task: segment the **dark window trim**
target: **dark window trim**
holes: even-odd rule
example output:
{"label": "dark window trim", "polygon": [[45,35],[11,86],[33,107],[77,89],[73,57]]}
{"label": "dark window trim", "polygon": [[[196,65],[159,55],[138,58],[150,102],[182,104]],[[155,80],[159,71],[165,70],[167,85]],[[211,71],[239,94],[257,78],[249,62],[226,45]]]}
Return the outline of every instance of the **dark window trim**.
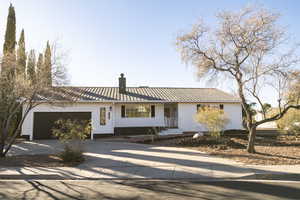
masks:
{"label": "dark window trim", "polygon": [[155,105],[151,105],[151,118],[154,118],[155,116]]}
{"label": "dark window trim", "polygon": [[125,118],[125,105],[122,105],[121,108],[121,117],[124,118]]}
{"label": "dark window trim", "polygon": [[220,104],[219,106],[221,110],[224,110],[224,104]]}
{"label": "dark window trim", "polygon": [[199,111],[203,104],[197,104],[197,113]]}

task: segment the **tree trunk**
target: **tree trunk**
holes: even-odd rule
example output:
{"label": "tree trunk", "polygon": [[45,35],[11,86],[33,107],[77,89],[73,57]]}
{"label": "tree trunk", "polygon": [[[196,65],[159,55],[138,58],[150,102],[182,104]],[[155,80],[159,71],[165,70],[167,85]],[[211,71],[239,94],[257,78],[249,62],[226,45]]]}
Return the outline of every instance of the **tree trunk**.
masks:
{"label": "tree trunk", "polygon": [[7,137],[5,137],[7,133],[5,129],[6,128],[4,128],[0,130],[0,157],[5,157],[5,138]]}
{"label": "tree trunk", "polygon": [[249,136],[248,140],[247,151],[250,153],[255,153],[255,146],[254,148],[255,144],[256,131],[256,127],[251,127],[249,131]]}
{"label": "tree trunk", "polygon": [[3,157],[5,157],[4,150],[4,142],[2,141],[0,141],[0,158]]}

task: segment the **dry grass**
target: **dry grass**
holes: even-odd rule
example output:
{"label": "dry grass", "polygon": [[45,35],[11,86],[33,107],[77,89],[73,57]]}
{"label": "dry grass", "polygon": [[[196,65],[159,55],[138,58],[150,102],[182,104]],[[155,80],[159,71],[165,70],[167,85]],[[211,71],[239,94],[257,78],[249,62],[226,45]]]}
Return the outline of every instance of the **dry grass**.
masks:
{"label": "dry grass", "polygon": [[230,148],[226,150],[219,150],[208,148],[200,148],[195,148],[200,151],[204,151],[216,156],[233,159],[233,160],[247,164],[270,165],[291,165],[300,164],[300,146],[257,146],[256,149],[257,153],[253,154],[247,153],[245,149],[232,149]]}

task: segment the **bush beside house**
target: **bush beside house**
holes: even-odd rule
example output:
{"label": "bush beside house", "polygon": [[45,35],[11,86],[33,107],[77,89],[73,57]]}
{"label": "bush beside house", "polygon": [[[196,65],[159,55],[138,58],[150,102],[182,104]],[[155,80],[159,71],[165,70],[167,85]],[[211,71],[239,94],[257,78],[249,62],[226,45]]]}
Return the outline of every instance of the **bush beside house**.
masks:
{"label": "bush beside house", "polygon": [[298,135],[300,134],[300,110],[289,110],[285,116],[276,122],[279,129],[283,131],[285,133],[293,134]]}
{"label": "bush beside house", "polygon": [[83,150],[84,152],[82,141],[87,138],[90,133],[91,130],[90,121],[86,120],[78,121],[79,120],[61,119],[55,122],[55,126],[52,130],[53,135],[59,138],[59,139],[64,145],[64,151],[59,154],[61,155],[59,155],[64,162],[82,162],[84,159],[83,154]]}
{"label": "bush beside house", "polygon": [[195,120],[206,128],[211,136],[216,138],[217,139],[220,137],[226,126],[229,122],[230,121],[228,117],[225,115],[224,111],[218,108],[205,107],[207,108],[202,108],[198,110],[197,114],[195,116]]}

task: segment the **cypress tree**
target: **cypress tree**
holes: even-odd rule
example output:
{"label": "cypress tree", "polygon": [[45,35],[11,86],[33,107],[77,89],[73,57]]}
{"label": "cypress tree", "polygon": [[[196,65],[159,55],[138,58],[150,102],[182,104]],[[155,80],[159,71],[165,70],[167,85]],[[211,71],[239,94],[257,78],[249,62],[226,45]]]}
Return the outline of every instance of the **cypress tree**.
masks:
{"label": "cypress tree", "polygon": [[44,69],[46,74],[45,77],[46,85],[48,86],[52,86],[52,71],[51,54],[51,49],[49,43],[49,41],[47,41],[46,50],[45,49],[44,60]]}
{"label": "cypress tree", "polygon": [[6,29],[4,41],[3,50],[3,58],[1,68],[1,73],[9,74],[11,76],[9,77],[14,77],[15,71],[15,59],[16,59],[15,55],[16,35],[16,23],[15,12],[14,8],[11,3],[9,9],[8,13]]}
{"label": "cypress tree", "polygon": [[10,3],[9,11],[7,19],[7,23],[6,27],[5,38],[4,42],[3,51],[4,54],[8,53],[13,54],[15,53],[16,35],[16,23],[15,12],[14,7]]}
{"label": "cypress tree", "polygon": [[18,44],[17,57],[17,74],[25,74],[26,66],[26,55],[25,44],[25,40],[24,29],[22,29],[22,30]]}
{"label": "cypress tree", "polygon": [[43,54],[41,53],[39,53],[38,59],[37,63],[36,68],[37,79],[41,79],[43,78],[42,75],[44,62],[43,64]]}
{"label": "cypress tree", "polygon": [[34,50],[31,50],[28,56],[27,67],[27,79],[31,81],[33,83],[35,83],[36,79],[35,69],[36,65],[36,61],[35,52]]}

